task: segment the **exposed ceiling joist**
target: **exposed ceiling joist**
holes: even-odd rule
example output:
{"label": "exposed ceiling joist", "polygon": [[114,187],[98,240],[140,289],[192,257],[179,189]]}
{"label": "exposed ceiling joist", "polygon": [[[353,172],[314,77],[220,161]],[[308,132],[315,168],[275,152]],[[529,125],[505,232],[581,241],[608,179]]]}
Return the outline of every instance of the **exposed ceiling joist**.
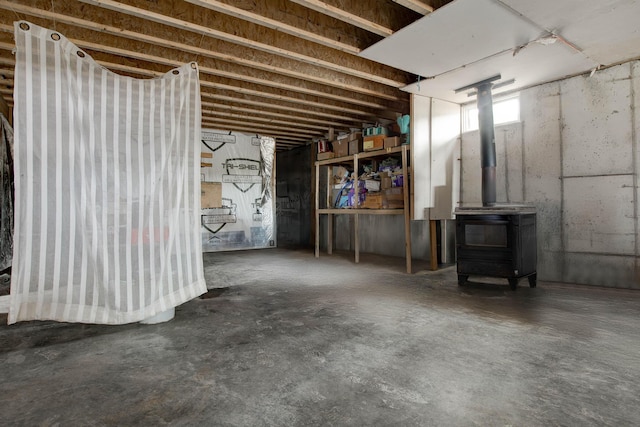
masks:
{"label": "exposed ceiling joist", "polygon": [[339,127],[341,128],[349,126],[343,123],[342,123],[299,116],[300,115],[294,116],[292,114],[288,114],[273,112],[268,110],[242,107],[226,104],[221,104],[203,101],[201,106],[209,108],[214,108],[220,110],[236,111],[251,114],[257,114],[274,117],[283,118],[295,118],[295,122],[298,126],[303,122],[305,127],[316,128],[311,123],[317,124],[318,129],[319,128],[327,129],[329,127]]}
{"label": "exposed ceiling joist", "polygon": [[[407,101],[404,98],[377,90],[370,85],[358,86],[354,84],[345,83],[336,79],[328,79],[281,67],[271,64],[267,64],[233,55],[217,52],[197,46],[190,45],[109,25],[90,21],[84,19],[13,3],[4,0],[0,0],[0,8],[44,19],[50,19],[55,22],[79,27],[128,39],[174,49],[183,52],[188,52],[195,55],[223,61],[302,80],[330,86],[392,101]],[[13,27],[7,29],[12,33]]]}
{"label": "exposed ceiling joist", "polygon": [[434,8],[431,6],[425,3],[420,0],[391,0],[394,2],[405,7],[423,15],[426,15],[433,12]]}
{"label": "exposed ceiling joist", "polygon": [[356,55],[362,50],[358,47],[344,43],[338,40],[331,39],[315,33],[283,23],[278,21],[222,2],[215,0],[185,0],[190,3],[245,20],[252,23],[274,29],[312,42],[321,44],[331,48],[339,50]]}
{"label": "exposed ceiling joist", "polygon": [[390,86],[398,88],[405,86],[405,82],[396,81],[377,75],[299,53],[245,38],[165,15],[111,0],[78,0],[85,3],[101,7],[106,9],[159,23],[183,30],[190,31],[265,52],[275,55],[291,58],[310,64]]}
{"label": "exposed ceiling joist", "polygon": [[[359,0],[263,0],[259,2],[234,0],[84,0],[71,2],[64,0],[0,0],[0,95],[9,106],[13,105],[14,65],[14,20],[25,20],[60,33],[94,59],[97,64],[121,75],[137,78],[156,78],[187,62],[195,61],[199,64],[203,126],[275,137],[278,151],[307,145],[312,141],[326,136],[330,128],[342,132],[409,113],[409,95],[399,89],[415,79],[409,73],[365,59],[358,53],[370,45],[420,18],[421,12],[387,0],[377,3],[375,10]],[[429,0],[403,0],[417,4]],[[449,0],[440,0],[434,4],[440,6]]]}
{"label": "exposed ceiling joist", "polygon": [[384,37],[390,36],[393,32],[393,30],[371,21],[365,19],[357,15],[348,12],[319,0],[290,0],[296,3],[316,11],[333,17],[339,20],[350,23],[366,30]]}

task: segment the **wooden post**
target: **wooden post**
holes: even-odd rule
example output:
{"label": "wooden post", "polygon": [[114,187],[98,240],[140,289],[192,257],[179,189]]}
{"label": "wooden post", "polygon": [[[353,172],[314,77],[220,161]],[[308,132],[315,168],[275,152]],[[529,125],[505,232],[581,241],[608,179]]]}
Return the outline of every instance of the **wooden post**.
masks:
{"label": "wooden post", "polygon": [[319,165],[316,161],[315,168],[315,189],[316,187],[315,196],[315,257],[318,258],[319,256],[319,235],[320,231],[319,216],[320,216],[319,209],[319,190],[318,192],[319,186]]}
{"label": "wooden post", "polygon": [[437,227],[436,220],[430,220],[430,255],[431,267],[430,265],[432,271],[436,271],[438,269],[437,252]]}
{"label": "wooden post", "polygon": [[359,263],[359,215],[356,213],[354,216],[354,241],[355,259],[355,263]]}
{"label": "wooden post", "polygon": [[405,249],[406,267],[408,275],[412,273],[412,262],[411,239],[411,208],[409,200],[409,188],[410,184],[409,179],[407,159],[407,147],[403,145],[402,150],[403,180],[404,219],[405,233]]}
{"label": "wooden post", "polygon": [[[310,153],[311,165],[310,165],[312,173],[311,180],[310,184],[311,188],[310,200],[316,200],[317,194],[316,176],[314,176],[314,171],[317,176],[317,170],[315,166],[315,162],[317,161],[317,143],[312,142],[309,146],[311,151]],[[318,207],[316,203],[312,203],[311,208],[311,214],[309,219],[311,223],[310,232],[310,242],[314,241],[315,237],[316,225],[316,219],[315,219]]]}

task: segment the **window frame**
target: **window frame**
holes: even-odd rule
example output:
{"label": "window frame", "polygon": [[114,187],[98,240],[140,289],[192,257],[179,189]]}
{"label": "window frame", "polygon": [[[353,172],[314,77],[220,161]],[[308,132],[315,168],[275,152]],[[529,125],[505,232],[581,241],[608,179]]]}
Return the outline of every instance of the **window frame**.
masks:
{"label": "window frame", "polygon": [[[515,93],[503,96],[498,96],[493,99],[494,122],[494,126],[501,126],[521,122],[521,114],[520,93]],[[476,131],[478,130],[477,107],[477,102],[464,104],[462,107],[462,133],[466,133]],[[514,101],[515,99],[517,102],[517,118],[511,118],[504,120],[499,117],[496,119],[496,105],[498,105]],[[471,115],[476,115],[474,120]]]}

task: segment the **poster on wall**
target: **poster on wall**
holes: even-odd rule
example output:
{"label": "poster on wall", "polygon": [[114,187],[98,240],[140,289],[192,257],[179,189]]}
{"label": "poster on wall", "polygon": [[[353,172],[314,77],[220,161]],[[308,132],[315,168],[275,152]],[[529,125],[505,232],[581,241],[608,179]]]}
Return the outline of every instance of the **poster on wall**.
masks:
{"label": "poster on wall", "polygon": [[268,248],[276,246],[274,194],[275,194],[275,140],[270,137],[207,129],[202,129],[201,154],[201,234],[203,251],[208,252],[248,249]]}

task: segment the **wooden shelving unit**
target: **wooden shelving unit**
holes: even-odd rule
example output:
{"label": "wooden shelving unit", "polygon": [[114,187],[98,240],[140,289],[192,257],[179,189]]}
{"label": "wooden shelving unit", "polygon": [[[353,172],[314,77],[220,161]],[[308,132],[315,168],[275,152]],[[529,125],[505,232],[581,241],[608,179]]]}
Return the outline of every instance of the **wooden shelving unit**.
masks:
{"label": "wooden shelving unit", "polygon": [[[407,144],[402,146],[369,152],[365,152],[343,157],[317,161],[315,163],[315,258],[320,256],[320,215],[327,215],[327,253],[332,255],[334,230],[333,215],[354,215],[354,234],[355,262],[359,263],[359,215],[404,215],[406,272],[412,273],[411,258],[411,246],[409,180],[407,155],[410,148]],[[403,193],[404,207],[399,209],[366,209],[358,208],[359,197],[354,197],[357,207],[349,209],[327,208],[320,208],[320,197],[319,192],[321,168],[327,166],[327,206],[332,206],[331,199],[331,170],[328,166],[352,165],[354,170],[358,170],[359,161],[365,159],[372,159],[388,157],[394,154],[400,154],[403,171]],[[355,176],[353,188],[358,189],[358,177]]]}

